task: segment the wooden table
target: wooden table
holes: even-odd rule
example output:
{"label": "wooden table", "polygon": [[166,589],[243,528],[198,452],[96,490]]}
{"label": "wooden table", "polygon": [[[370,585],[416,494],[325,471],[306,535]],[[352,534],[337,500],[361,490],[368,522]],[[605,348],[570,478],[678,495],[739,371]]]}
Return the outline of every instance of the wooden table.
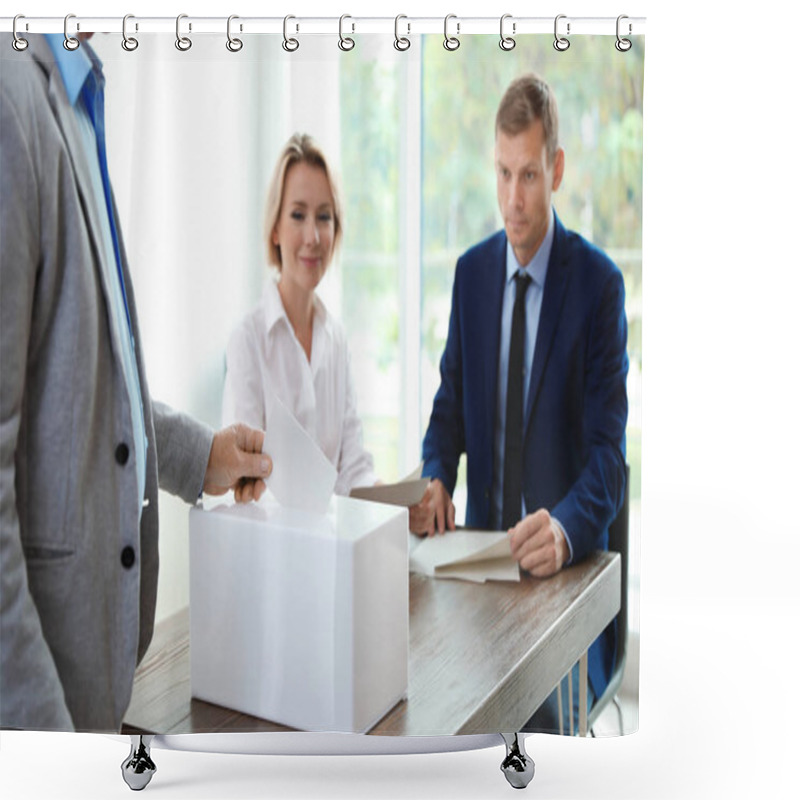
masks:
{"label": "wooden table", "polygon": [[[409,697],[397,705],[369,732],[373,735],[437,735],[518,731],[568,671],[582,657],[582,681],[585,677],[586,649],[620,610],[621,561],[617,553],[597,552],[579,564],[565,569],[551,579],[537,580],[525,574],[520,583],[488,583],[482,585],[410,575]],[[230,731],[245,732],[290,730],[284,726],[190,698],[189,619],[187,608],[157,625],[151,645],[135,676],[132,701],[126,715],[124,732],[169,734]]]}

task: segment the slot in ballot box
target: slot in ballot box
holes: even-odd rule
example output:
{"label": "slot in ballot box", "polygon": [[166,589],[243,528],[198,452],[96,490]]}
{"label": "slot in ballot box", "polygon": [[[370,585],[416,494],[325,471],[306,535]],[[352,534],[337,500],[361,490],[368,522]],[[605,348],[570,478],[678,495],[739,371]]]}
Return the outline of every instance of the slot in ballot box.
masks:
{"label": "slot in ballot box", "polygon": [[193,697],[299,729],[360,733],[368,730],[407,694],[408,668],[408,522],[406,509],[343,497],[333,496],[326,515],[279,506],[268,494],[260,502],[238,505],[231,502],[198,505],[190,510],[190,626],[191,688]]}

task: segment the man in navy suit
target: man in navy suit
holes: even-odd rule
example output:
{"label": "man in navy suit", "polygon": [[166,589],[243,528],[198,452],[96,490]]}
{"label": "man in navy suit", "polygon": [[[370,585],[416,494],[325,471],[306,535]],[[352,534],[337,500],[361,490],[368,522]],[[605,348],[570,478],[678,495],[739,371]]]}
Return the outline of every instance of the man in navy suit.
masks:
{"label": "man in navy suit", "polygon": [[[467,527],[508,529],[513,557],[535,577],[546,577],[608,545],[608,528],[623,503],[626,476],[625,457],[627,334],[622,273],[603,252],[563,226],[550,203],[564,176],[565,153],[558,143],[558,110],[552,90],[539,76],[526,75],[512,82],[499,105],[495,127],[495,163],[498,201],[505,228],[468,250],[457,262],[447,343],[440,364],[441,379],[423,444],[424,474],[432,479],[426,495],[410,514],[411,531],[425,536],[454,529],[453,494],[460,454],[467,453]],[[603,692],[613,669],[615,630],[613,622],[589,649],[589,700]],[[538,730],[558,730],[558,709],[555,692],[528,723]]]}

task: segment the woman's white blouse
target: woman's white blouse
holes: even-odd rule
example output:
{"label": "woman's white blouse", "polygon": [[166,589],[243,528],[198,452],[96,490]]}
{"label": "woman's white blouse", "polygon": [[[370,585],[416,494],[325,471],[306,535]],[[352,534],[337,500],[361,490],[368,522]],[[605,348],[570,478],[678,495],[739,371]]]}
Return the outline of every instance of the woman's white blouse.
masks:
{"label": "woman's white blouse", "polygon": [[272,394],[276,395],[337,468],[336,494],[347,495],[353,487],[375,484],[373,457],[363,448],[361,421],[358,416],[348,348],[342,326],[330,316],[321,300],[315,296],[310,363],[286,315],[275,280],[269,279],[265,288],[261,304],[247,315],[232,332],[226,353],[226,370],[223,398],[223,425],[241,422],[266,430]]}

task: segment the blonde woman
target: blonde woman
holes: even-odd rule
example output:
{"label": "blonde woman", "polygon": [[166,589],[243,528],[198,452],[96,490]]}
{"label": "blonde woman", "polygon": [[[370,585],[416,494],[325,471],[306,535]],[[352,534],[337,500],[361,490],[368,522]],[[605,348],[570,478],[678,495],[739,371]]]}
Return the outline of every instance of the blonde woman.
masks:
{"label": "blonde woman", "polygon": [[362,445],[362,427],[357,411],[349,354],[342,325],[331,316],[316,293],[342,237],[342,215],[338,189],[322,152],[308,134],[294,134],[283,148],[268,189],[265,228],[268,262],[278,269],[276,279],[268,279],[260,304],[244,317],[232,334],[226,352],[226,374],[223,399],[223,417],[266,429],[273,394],[281,400],[337,469],[336,494],[347,495],[353,487],[376,484],[372,458]]}

